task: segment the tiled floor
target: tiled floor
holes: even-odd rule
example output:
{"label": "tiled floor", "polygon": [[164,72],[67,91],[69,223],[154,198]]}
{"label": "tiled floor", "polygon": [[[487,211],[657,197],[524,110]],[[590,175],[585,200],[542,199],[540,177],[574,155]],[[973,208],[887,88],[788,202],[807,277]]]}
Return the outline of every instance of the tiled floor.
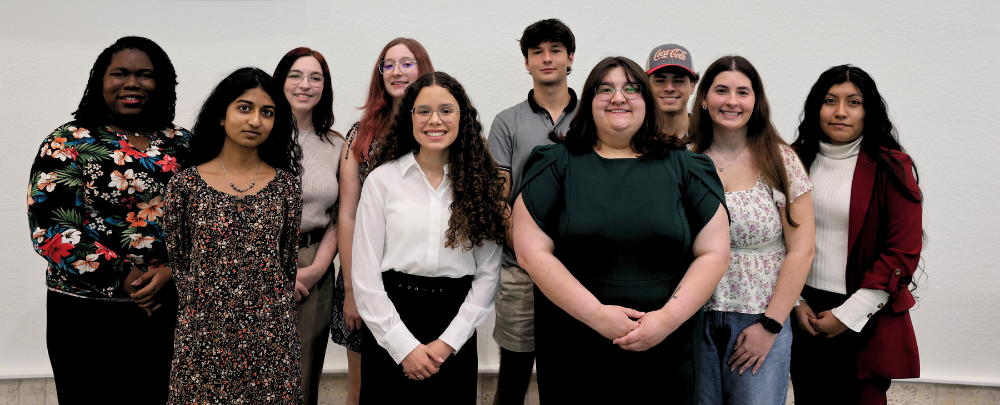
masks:
{"label": "tiled floor", "polygon": [[[938,384],[895,382],[889,390],[889,405],[1000,405],[1000,387],[990,387]],[[0,405],[58,405],[54,383],[49,379],[0,380]],[[322,376],[319,405],[339,405],[345,402],[347,393],[346,386],[347,380],[345,374],[327,374]],[[492,405],[497,380],[495,374],[481,374],[479,381],[479,397],[476,402],[480,405]],[[533,378],[525,405],[538,405],[537,386]],[[787,404],[795,404],[790,389]]]}

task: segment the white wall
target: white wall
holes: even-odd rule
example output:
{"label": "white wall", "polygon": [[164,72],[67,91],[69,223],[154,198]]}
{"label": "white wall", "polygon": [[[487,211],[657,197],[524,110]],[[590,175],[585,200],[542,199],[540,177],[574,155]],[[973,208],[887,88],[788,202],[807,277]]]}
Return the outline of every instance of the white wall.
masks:
{"label": "white wall", "polygon": [[[0,22],[0,134],[7,150],[0,164],[0,245],[5,253],[0,259],[0,378],[50,374],[44,334],[44,262],[31,250],[25,220],[25,192],[29,166],[43,136],[69,119],[84,89],[88,73],[98,53],[121,35],[141,35],[155,40],[168,52],[179,74],[177,123],[189,128],[206,94],[220,79],[239,66],[256,65],[270,72],[286,50],[306,45],[324,52],[335,75],[337,130],[345,131],[356,119],[377,54],[386,41],[398,36],[415,37],[427,47],[437,69],[455,75],[467,88],[487,129],[496,113],[523,100],[531,85],[516,41],[526,25],[543,18],[559,17],[573,29],[579,42],[570,85],[578,90],[592,66],[606,55],[627,55],[642,65],[651,47],[673,41],[690,48],[697,71],[719,56],[738,52],[753,62],[763,76],[777,127],[791,141],[807,90],[822,71],[836,64],[853,63],[872,73],[887,101],[903,143],[919,165],[925,198],[924,225],[931,242],[923,254],[928,277],[921,282],[919,307],[912,313],[921,350],[924,378],[1000,385],[1000,327],[993,319],[1000,302],[1000,278],[994,268],[1000,218],[992,209],[1000,198],[997,181],[997,116],[1000,3],[908,1],[864,2],[645,2],[642,6],[622,7],[626,2],[575,1],[562,3],[519,0],[485,3],[442,1],[427,2],[175,1],[110,1],[66,2],[2,0]],[[496,369],[496,347],[486,326],[480,335],[481,368]],[[343,350],[335,346],[328,357],[327,370],[345,370]]]}

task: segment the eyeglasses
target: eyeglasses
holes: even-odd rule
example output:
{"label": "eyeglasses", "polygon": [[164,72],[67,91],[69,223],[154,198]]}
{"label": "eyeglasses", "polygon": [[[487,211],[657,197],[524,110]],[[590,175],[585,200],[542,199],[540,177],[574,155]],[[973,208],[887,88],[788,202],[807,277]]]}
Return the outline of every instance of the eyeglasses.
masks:
{"label": "eyeglasses", "polygon": [[439,117],[443,122],[450,123],[454,121],[458,117],[459,109],[450,105],[446,105],[434,110],[428,106],[417,106],[411,110],[415,121],[422,123],[429,121],[433,113],[436,111]]}
{"label": "eyeglasses", "polygon": [[629,100],[634,100],[641,97],[641,86],[637,83],[626,83],[619,88],[606,84],[601,84],[596,87],[596,96],[599,100],[606,101],[610,100],[615,94],[616,90],[620,90],[625,98]]}
{"label": "eyeglasses", "polygon": [[[296,70],[290,70],[286,76],[287,81],[293,84],[298,85],[306,76],[303,72]],[[322,74],[315,73],[308,76],[308,83],[313,87],[317,88],[322,87],[325,79]]]}
{"label": "eyeglasses", "polygon": [[[417,64],[416,60],[409,58],[402,58],[398,63],[398,67],[402,73],[408,73],[413,70]],[[397,67],[397,62],[389,59],[384,59],[376,66],[381,74],[385,74],[392,71],[393,69]]]}

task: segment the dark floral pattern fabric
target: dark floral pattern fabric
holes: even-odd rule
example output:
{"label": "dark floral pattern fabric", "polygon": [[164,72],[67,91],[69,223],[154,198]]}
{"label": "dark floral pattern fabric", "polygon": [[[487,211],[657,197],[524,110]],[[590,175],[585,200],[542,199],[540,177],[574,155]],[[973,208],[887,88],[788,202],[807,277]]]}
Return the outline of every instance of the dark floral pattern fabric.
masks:
{"label": "dark floral pattern fabric", "polygon": [[48,263],[46,282],[50,290],[85,298],[127,300],[128,296],[121,286],[133,265],[144,271],[153,266],[167,264],[167,254],[162,224],[164,204],[162,197],[168,181],[181,167],[186,159],[191,133],[179,127],[167,128],[157,132],[138,134],[149,138],[150,146],[145,150],[136,149],[128,140],[128,134],[118,133],[109,127],[87,128],[68,123],[56,129],[42,142],[31,169],[27,195],[28,221],[34,248]]}
{"label": "dark floral pattern fabric", "polygon": [[172,270],[179,296],[179,303],[170,386],[170,404],[301,404],[303,400],[300,385],[300,341],[297,329],[297,310],[293,295],[297,271],[298,239],[301,214],[301,186],[298,179],[286,171],[278,170],[275,177],[255,194],[239,197],[211,188],[199,175],[196,166],[181,172],[170,181],[166,197],[166,230]]}

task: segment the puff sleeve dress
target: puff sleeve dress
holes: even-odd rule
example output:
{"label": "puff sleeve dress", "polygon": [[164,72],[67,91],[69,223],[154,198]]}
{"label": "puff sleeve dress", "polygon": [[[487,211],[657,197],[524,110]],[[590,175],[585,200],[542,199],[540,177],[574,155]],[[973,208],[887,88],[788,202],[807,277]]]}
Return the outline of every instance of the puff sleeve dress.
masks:
{"label": "puff sleeve dress", "polygon": [[[554,241],[554,254],[578,280],[604,304],[620,305],[642,311],[652,311],[662,307],[687,271],[693,257],[691,246],[698,232],[716,213],[724,198],[723,188],[712,163],[707,157],[684,150],[671,150],[664,159],[605,159],[594,151],[574,156],[562,144],[537,147],[526,163],[521,195],[528,211],[539,226]],[[548,300],[536,286],[536,351],[540,400],[546,402],[585,403],[619,402],[623,397],[637,403],[667,402],[672,403],[692,403],[696,400],[695,377],[698,371],[695,352],[700,336],[700,315],[692,317],[658,345],[644,352],[633,352],[622,349]]]}

